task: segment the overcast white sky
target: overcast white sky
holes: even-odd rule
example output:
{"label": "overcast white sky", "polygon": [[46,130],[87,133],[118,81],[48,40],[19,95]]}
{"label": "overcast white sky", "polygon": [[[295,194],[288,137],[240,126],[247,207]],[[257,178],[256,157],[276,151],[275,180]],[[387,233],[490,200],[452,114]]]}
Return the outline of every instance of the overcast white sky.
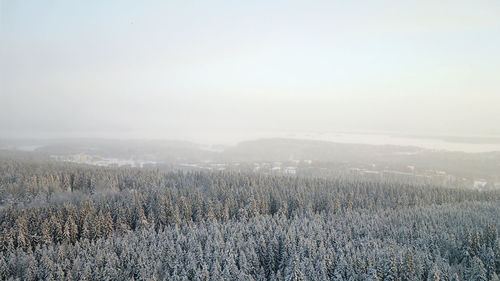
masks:
{"label": "overcast white sky", "polygon": [[374,131],[500,135],[500,0],[386,1],[53,1],[26,1],[0,0],[0,132],[5,135],[36,136],[49,133],[95,133],[107,136],[117,133],[133,135],[139,132],[155,137],[178,137],[195,132],[209,133],[269,130]]}

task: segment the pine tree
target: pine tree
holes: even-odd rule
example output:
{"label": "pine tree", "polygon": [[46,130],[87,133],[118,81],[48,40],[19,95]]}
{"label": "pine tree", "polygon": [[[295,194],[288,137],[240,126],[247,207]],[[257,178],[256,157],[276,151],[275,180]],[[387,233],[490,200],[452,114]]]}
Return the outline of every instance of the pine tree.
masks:
{"label": "pine tree", "polygon": [[300,281],[305,280],[305,279],[302,272],[300,268],[299,259],[297,254],[295,254],[291,264],[288,265],[286,269],[285,274],[284,280],[289,281]]}
{"label": "pine tree", "polygon": [[485,270],[486,268],[488,280],[489,280],[492,278],[493,272],[494,274],[496,270],[495,261],[495,255],[492,249],[490,248],[488,248],[486,252],[486,255],[484,259],[485,261]]}
{"label": "pine tree", "polygon": [[430,269],[427,279],[429,281],[440,281],[440,272],[437,266],[438,265],[434,265],[432,269],[431,271]]}
{"label": "pine tree", "polygon": [[238,260],[239,270],[244,273],[247,274],[250,272],[248,262],[245,253],[242,251],[241,250],[238,256]]}
{"label": "pine tree", "polygon": [[376,269],[372,268],[370,268],[367,273],[367,275],[365,279],[367,281],[380,281],[380,277],[379,279]]}
{"label": "pine tree", "polygon": [[121,234],[125,234],[129,232],[130,232],[130,228],[127,222],[120,216],[118,216],[116,223],[117,228],[117,232]]}
{"label": "pine tree", "polygon": [[476,256],[477,257],[474,257],[472,261],[471,268],[468,275],[466,277],[467,280],[474,281],[487,281],[487,273],[481,260]]}
{"label": "pine tree", "polygon": [[74,243],[77,241],[78,237],[78,226],[73,219],[72,215],[69,220],[70,239],[71,244],[72,243]]}
{"label": "pine tree", "polygon": [[71,241],[71,225],[69,220],[67,220],[64,226],[63,233],[63,240],[68,243],[72,242]]}
{"label": "pine tree", "polygon": [[91,235],[90,226],[89,222],[87,217],[85,217],[83,221],[82,229],[80,234],[80,238],[83,239],[92,239]]}
{"label": "pine tree", "polygon": [[27,223],[28,225],[26,214],[24,210],[23,210],[20,215],[16,221],[16,246],[24,249],[29,248],[30,244],[28,229]]}
{"label": "pine tree", "polygon": [[65,280],[69,279],[69,274],[67,279],[66,277],[65,279],[65,274],[61,266],[60,265],[56,265],[56,270],[55,279],[58,280]]}
{"label": "pine tree", "polygon": [[216,219],[216,218],[212,205],[212,201],[209,199],[205,201],[204,202],[205,208],[204,206],[205,212],[205,216],[207,221],[212,222]]}
{"label": "pine tree", "polygon": [[394,253],[392,253],[390,260],[386,263],[384,279],[384,281],[389,281],[398,280],[397,271],[396,257]]}
{"label": "pine tree", "polygon": [[48,245],[52,243],[51,231],[49,226],[49,222],[45,219],[42,224],[41,231],[41,243],[44,245]]}
{"label": "pine tree", "polygon": [[37,278],[37,264],[33,257],[31,258],[26,269],[25,270],[24,276],[24,280],[30,281],[38,279]]}
{"label": "pine tree", "polygon": [[402,275],[403,281],[408,281],[412,280],[415,276],[415,272],[416,268],[414,260],[414,254],[412,250],[413,249],[409,249],[406,254],[405,260],[404,263],[404,269]]}
{"label": "pine tree", "polygon": [[205,281],[209,281],[210,279],[210,272],[209,272],[207,264],[203,262],[202,264],[202,268],[201,273],[200,280]]}
{"label": "pine tree", "polygon": [[173,224],[177,224],[181,223],[181,217],[178,206],[176,205],[173,209],[171,220],[171,221]]}
{"label": "pine tree", "polygon": [[148,223],[142,204],[142,201],[139,196],[136,197],[135,208],[135,222],[134,224],[136,229],[144,229],[147,227]]}
{"label": "pine tree", "polygon": [[221,276],[220,277],[221,272],[221,268],[219,263],[217,259],[213,262],[210,272],[210,279],[215,281],[216,280],[220,280]]}
{"label": "pine tree", "polygon": [[183,221],[191,221],[192,219],[193,212],[192,211],[191,205],[189,201],[186,197],[182,196],[181,195],[179,204],[180,208],[180,214]]}
{"label": "pine tree", "polygon": [[83,271],[80,276],[80,280],[84,281],[88,280],[92,280],[92,270],[89,264],[86,264],[84,268],[83,267]]}
{"label": "pine tree", "polygon": [[451,281],[460,281],[460,279],[457,273],[455,273],[450,280]]}
{"label": "pine tree", "polygon": [[10,275],[8,266],[3,256],[0,256],[0,280],[7,280],[9,276]]}
{"label": "pine tree", "polygon": [[54,215],[52,215],[49,222],[52,229],[52,238],[53,238],[55,242],[61,242],[63,239],[63,229],[61,224],[58,218]]}

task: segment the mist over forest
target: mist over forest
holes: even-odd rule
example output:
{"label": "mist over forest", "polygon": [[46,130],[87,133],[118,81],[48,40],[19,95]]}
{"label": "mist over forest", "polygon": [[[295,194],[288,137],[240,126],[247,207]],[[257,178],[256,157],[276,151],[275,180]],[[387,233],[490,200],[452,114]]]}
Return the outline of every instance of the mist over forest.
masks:
{"label": "mist over forest", "polygon": [[500,265],[500,2],[495,0],[347,1],[342,0],[284,1],[176,1],[80,1],[0,0],[0,280],[110,280],[365,281],[499,281]]}
{"label": "mist over forest", "polygon": [[471,153],[429,149],[413,146],[354,144],[284,138],[247,141],[234,145],[206,145],[183,141],[88,139],[3,140],[0,152],[0,227],[0,277],[5,280],[88,280],[376,280],[497,280],[500,267],[500,239],[498,235],[500,207],[500,152]]}

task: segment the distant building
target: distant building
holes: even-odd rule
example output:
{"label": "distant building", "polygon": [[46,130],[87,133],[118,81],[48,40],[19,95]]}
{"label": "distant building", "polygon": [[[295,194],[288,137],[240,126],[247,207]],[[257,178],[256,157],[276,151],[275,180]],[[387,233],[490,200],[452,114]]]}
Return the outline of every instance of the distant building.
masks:
{"label": "distant building", "polygon": [[351,173],[358,174],[361,172],[361,169],[357,168],[350,168],[349,170]]}
{"label": "distant building", "polygon": [[295,175],[297,170],[297,168],[295,167],[286,167],[284,170],[284,171],[286,174],[290,174]]}
{"label": "distant building", "polygon": [[480,180],[475,180],[473,184],[474,188],[480,189],[486,187],[487,183],[486,181]]}

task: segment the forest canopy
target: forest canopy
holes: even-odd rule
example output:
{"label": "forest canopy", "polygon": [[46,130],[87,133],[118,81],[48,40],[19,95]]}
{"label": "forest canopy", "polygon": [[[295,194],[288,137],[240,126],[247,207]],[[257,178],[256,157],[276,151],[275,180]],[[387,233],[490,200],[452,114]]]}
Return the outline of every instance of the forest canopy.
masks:
{"label": "forest canopy", "polygon": [[376,180],[369,181],[347,176],[332,178],[283,176],[227,172],[189,172],[164,169],[108,168],[72,164],[18,157],[5,157],[0,160],[1,179],[0,238],[0,279],[47,280],[128,280],[384,280],[497,280],[500,269],[500,241],[497,233],[500,223],[500,190],[485,191]]}

